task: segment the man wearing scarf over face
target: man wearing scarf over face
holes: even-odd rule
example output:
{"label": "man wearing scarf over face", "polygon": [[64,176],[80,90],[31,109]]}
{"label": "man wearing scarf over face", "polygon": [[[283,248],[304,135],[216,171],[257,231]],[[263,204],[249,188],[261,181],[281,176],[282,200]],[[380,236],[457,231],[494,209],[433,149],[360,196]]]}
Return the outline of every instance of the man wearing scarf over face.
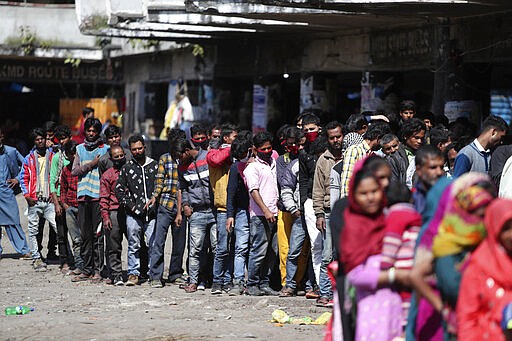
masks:
{"label": "man wearing scarf over face", "polygon": [[82,273],[72,278],[72,281],[81,281],[91,279],[95,282],[99,282],[103,279],[100,274],[104,266],[103,236],[101,232],[97,233],[98,226],[101,222],[100,209],[99,203],[100,199],[100,176],[98,167],[98,163],[101,156],[107,153],[108,147],[104,144],[99,135],[102,127],[101,122],[95,118],[89,118],[84,122],[85,136],[85,141],[77,147],[76,155],[73,164],[72,175],[79,177],[77,194],[78,200],[78,220],[82,237],[81,244],[81,255],[83,262],[83,266]]}
{"label": "man wearing scarf over face", "polygon": [[37,235],[39,231],[39,223],[40,217],[44,217],[49,223],[52,229],[57,232],[55,217],[55,207],[51,201],[50,190],[50,169],[53,152],[46,147],[46,132],[41,128],[36,128],[30,133],[35,145],[34,150],[25,158],[20,175],[21,184],[21,188],[28,205],[28,223],[29,239],[34,270],[37,271],[46,271],[46,264],[41,260],[41,256],[38,250],[37,239]]}

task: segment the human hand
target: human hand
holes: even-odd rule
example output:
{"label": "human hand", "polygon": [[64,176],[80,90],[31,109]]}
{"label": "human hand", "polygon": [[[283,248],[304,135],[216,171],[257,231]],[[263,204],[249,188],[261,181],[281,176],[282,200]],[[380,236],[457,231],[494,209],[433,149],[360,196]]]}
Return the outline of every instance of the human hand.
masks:
{"label": "human hand", "polygon": [[316,221],[316,226],[318,230],[322,232],[325,231],[326,227],[325,218],[323,217],[318,217]]}
{"label": "human hand", "polygon": [[228,218],[226,221],[226,231],[229,233],[233,232],[234,224],[234,218]]}
{"label": "human hand", "polygon": [[15,187],[19,182],[17,179],[13,178],[14,179],[7,179],[6,182],[7,183],[9,188],[11,188],[11,189]]}

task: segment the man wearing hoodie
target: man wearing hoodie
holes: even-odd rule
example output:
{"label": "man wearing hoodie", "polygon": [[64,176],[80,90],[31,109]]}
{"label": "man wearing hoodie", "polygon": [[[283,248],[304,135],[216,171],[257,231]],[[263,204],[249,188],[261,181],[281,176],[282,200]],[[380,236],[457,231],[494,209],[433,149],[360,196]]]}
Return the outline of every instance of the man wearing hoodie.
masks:
{"label": "man wearing hoodie", "polygon": [[115,192],[120,204],[126,211],[126,218],[128,241],[128,277],[127,286],[133,286],[140,283],[141,269],[141,259],[147,259],[147,254],[141,255],[146,252],[140,245],[144,243],[151,254],[150,241],[152,238],[156,218],[157,206],[145,206],[150,199],[154,189],[155,177],[157,173],[158,163],[154,160],[146,156],[145,151],[146,148],[144,139],[139,133],[130,137],[128,141],[132,155],[132,159],[122,167],[119,176],[116,186]]}

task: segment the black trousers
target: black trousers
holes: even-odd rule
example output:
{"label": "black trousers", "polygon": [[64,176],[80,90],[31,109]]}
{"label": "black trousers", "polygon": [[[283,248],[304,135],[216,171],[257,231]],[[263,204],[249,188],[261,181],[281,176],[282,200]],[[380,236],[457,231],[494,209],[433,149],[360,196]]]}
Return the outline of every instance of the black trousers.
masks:
{"label": "black trousers", "polygon": [[97,228],[101,221],[99,201],[91,201],[89,202],[79,202],[78,207],[78,218],[81,234],[81,241],[80,252],[83,262],[83,273],[90,275],[98,274],[105,268],[104,255],[104,243],[103,228],[97,235]]}
{"label": "black trousers", "polygon": [[57,230],[57,239],[59,254],[59,260],[61,266],[67,264],[73,266],[74,264],[74,259],[72,250],[69,243],[68,236],[68,230],[66,222],[66,213],[64,210],[61,216],[55,215]]}
{"label": "black trousers", "polygon": [[127,229],[126,222],[126,215],[124,209],[111,211],[109,213],[112,224],[112,230],[105,230],[105,236],[107,248],[107,259],[109,271],[109,276],[113,279],[122,274],[122,259],[121,261],[122,248],[123,234],[126,238]]}

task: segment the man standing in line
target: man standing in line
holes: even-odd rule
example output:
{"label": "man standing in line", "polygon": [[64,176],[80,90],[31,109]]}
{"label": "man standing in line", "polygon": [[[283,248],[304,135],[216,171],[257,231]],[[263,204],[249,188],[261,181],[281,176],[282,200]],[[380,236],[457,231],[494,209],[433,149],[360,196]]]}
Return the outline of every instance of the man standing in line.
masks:
{"label": "man standing in line", "polygon": [[[14,189],[19,183],[18,175],[20,167],[23,163],[23,158],[19,152],[14,148],[3,144],[5,137],[4,132],[2,127],[0,127],[0,227],[3,226],[8,237],[16,252],[20,254],[22,259],[28,260],[32,259],[25,235],[20,223],[19,210],[14,193]],[[1,229],[0,232],[0,258],[2,253],[1,240]]]}
{"label": "man standing in line", "polygon": [[[126,218],[128,241],[128,277],[127,286],[132,286],[140,284],[141,268],[145,268],[145,264],[141,265],[141,259],[146,259],[151,252],[151,245],[154,229],[157,209],[156,204],[150,207],[146,206],[153,192],[158,165],[156,161],[146,156],[145,151],[146,148],[144,139],[139,133],[130,137],[128,141],[132,155],[132,160],[123,166],[121,169],[115,190],[120,205],[124,207],[127,218]],[[144,242],[148,251],[144,250],[141,246]],[[151,267],[150,261],[148,266]],[[140,253],[148,253],[143,255]]]}
{"label": "man standing in line", "polygon": [[28,205],[28,223],[29,239],[34,271],[46,271],[46,264],[42,261],[41,256],[38,250],[37,237],[39,230],[39,222],[41,217],[45,218],[56,233],[57,229],[55,219],[55,207],[51,201],[50,192],[50,168],[53,152],[47,149],[46,144],[46,132],[41,128],[36,128],[32,130],[31,135],[35,145],[35,149],[25,158],[20,174],[21,184],[21,188]]}

